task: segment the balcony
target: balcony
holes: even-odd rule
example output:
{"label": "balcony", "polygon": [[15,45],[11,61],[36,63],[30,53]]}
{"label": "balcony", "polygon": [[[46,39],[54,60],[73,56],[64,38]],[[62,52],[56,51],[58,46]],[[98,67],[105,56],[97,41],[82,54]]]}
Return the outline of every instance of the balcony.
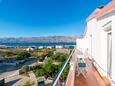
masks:
{"label": "balcony", "polygon": [[102,77],[99,73],[97,69],[96,69],[94,65],[92,65],[92,61],[87,58],[85,58],[85,62],[90,66],[86,68],[87,74],[86,72],[85,78],[81,73],[78,77],[76,72],[75,76],[76,74],[75,79],[75,86],[111,86],[111,82],[109,81],[110,80],[105,77]]}
{"label": "balcony", "polygon": [[[111,86],[111,82],[112,83],[108,76],[104,76],[104,77],[100,75],[97,69],[94,65],[94,63],[97,63],[93,60],[92,62],[92,59],[86,58],[84,57],[83,53],[76,49],[73,49],[73,50],[68,59],[64,64],[54,79],[51,85],[49,86]],[[78,63],[77,65],[78,61],[78,58],[83,58],[86,64],[87,64],[86,68],[86,72],[87,72],[85,75],[85,76],[81,73],[78,77],[78,71],[79,73],[78,68]],[[70,68],[68,72],[68,74],[65,81],[64,80],[63,85],[61,81],[60,82],[60,77],[63,71],[67,64],[68,63],[70,63]]]}

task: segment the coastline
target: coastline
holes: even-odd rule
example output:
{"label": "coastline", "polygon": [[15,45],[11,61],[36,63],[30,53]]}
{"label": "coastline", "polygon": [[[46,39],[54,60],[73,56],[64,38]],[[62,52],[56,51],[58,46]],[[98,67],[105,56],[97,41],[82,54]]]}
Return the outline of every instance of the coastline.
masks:
{"label": "coastline", "polygon": [[77,44],[74,42],[57,42],[59,43],[55,42],[51,42],[50,44],[50,42],[46,42],[40,43],[42,42],[38,42],[34,43],[36,42],[33,42],[29,43],[31,42],[25,43],[19,42],[21,43],[0,43],[0,46],[72,46]]}

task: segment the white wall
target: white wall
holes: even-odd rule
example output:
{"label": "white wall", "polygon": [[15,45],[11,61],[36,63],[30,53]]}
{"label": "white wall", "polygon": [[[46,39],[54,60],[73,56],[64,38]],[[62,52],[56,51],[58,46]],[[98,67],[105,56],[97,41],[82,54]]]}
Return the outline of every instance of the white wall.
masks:
{"label": "white wall", "polygon": [[[99,21],[96,20],[98,19],[93,19],[91,20],[87,23],[87,24],[89,31],[90,29],[90,35],[91,33],[92,37],[90,37],[90,45],[91,45],[89,49],[90,51],[89,52],[91,55],[100,66],[106,71],[106,69],[107,69],[105,65],[107,60],[106,61],[105,56],[102,55],[103,51],[102,52],[103,48],[105,51],[106,46],[105,48],[106,42],[105,38],[106,40],[106,35],[102,30],[102,28],[99,22],[98,24]],[[102,75],[105,73],[97,66],[99,70],[99,71],[101,74]]]}
{"label": "white wall", "polygon": [[115,35],[115,12],[113,12],[109,14],[97,19],[93,19],[87,22],[87,30],[88,30],[85,37],[83,38],[85,39],[78,39],[77,42],[78,47],[81,47],[84,51],[87,47],[88,49],[88,51],[91,56],[92,54],[92,56],[96,61],[102,68],[103,69],[98,68],[100,67],[96,65],[99,71],[102,76],[105,75],[107,75],[106,71],[107,73],[107,33],[106,28],[111,27],[112,29],[112,60],[113,58],[112,62],[113,60],[112,65],[112,78],[115,80],[115,70],[113,70],[114,69],[113,67],[115,67],[115,57],[114,59],[115,55],[115,37],[114,39]]}
{"label": "white wall", "polygon": [[87,41],[87,39],[85,38],[81,39],[77,39],[76,42],[77,40],[77,48],[79,48],[84,54],[85,50],[88,48],[87,44],[88,46]]}
{"label": "white wall", "polygon": [[[115,15],[112,17],[112,78],[115,82]],[[115,12],[113,13],[115,14]],[[113,84],[113,86],[114,86],[114,85]]]}

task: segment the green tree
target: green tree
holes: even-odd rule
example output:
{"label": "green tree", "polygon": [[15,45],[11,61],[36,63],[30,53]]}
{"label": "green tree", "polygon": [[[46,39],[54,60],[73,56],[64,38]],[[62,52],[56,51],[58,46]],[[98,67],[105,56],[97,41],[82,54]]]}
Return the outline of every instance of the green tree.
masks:
{"label": "green tree", "polygon": [[44,67],[45,72],[49,72],[49,74],[52,70],[52,64],[45,64]]}
{"label": "green tree", "polygon": [[74,49],[74,46],[69,46],[69,49]]}
{"label": "green tree", "polygon": [[27,52],[22,52],[18,54],[16,59],[18,60],[22,60],[31,56],[31,54]]}
{"label": "green tree", "polygon": [[33,71],[38,70],[43,68],[43,64],[37,64],[35,65],[31,68]]}
{"label": "green tree", "polygon": [[42,69],[37,69],[35,72],[36,77],[39,77],[44,76],[44,70]]}
{"label": "green tree", "polygon": [[66,79],[68,72],[68,71],[70,67],[69,63],[68,63],[65,68],[62,74],[61,75],[61,79],[64,80]]}
{"label": "green tree", "polygon": [[68,58],[68,54],[62,53],[57,53],[53,55],[52,58],[54,60],[59,62],[63,62]]}
{"label": "green tree", "polygon": [[52,64],[53,62],[52,58],[50,57],[48,57],[45,62],[47,64]]}
{"label": "green tree", "polygon": [[28,81],[26,82],[25,82],[23,86],[33,86],[34,83],[33,83],[29,81]]}
{"label": "green tree", "polygon": [[16,54],[12,52],[11,52],[5,52],[6,54],[6,56],[12,56]]}
{"label": "green tree", "polygon": [[49,51],[47,55],[47,57],[49,57],[53,55],[53,51]]}
{"label": "green tree", "polygon": [[28,65],[24,65],[21,69],[21,71],[27,73],[29,70],[30,69]]}

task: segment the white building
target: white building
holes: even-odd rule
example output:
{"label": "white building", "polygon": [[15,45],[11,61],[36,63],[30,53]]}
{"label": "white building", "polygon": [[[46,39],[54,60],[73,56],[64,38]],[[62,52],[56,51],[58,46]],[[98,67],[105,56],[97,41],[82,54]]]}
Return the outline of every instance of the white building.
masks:
{"label": "white building", "polygon": [[47,46],[48,49],[52,49],[52,46]]}
{"label": "white building", "polygon": [[57,46],[55,47],[60,49],[64,47],[62,46],[56,45]]}
{"label": "white building", "polygon": [[[87,21],[87,28],[86,26],[84,37],[80,39],[77,39],[77,48],[81,50],[84,53],[88,52],[87,53],[89,57],[89,58],[93,58],[98,64],[99,65],[95,64],[95,66],[96,66],[98,70],[102,77],[103,76],[109,76],[109,78],[111,78],[114,82],[115,80],[115,68],[114,70],[115,64],[115,0],[112,0],[111,2],[104,6],[102,6],[98,8],[88,17],[86,21]],[[114,86],[115,86],[115,84],[113,85]]]}
{"label": "white building", "polygon": [[39,49],[43,49],[43,46],[39,46]]}
{"label": "white building", "polygon": [[25,50],[28,51],[34,51],[35,49],[31,47],[29,47]]}

